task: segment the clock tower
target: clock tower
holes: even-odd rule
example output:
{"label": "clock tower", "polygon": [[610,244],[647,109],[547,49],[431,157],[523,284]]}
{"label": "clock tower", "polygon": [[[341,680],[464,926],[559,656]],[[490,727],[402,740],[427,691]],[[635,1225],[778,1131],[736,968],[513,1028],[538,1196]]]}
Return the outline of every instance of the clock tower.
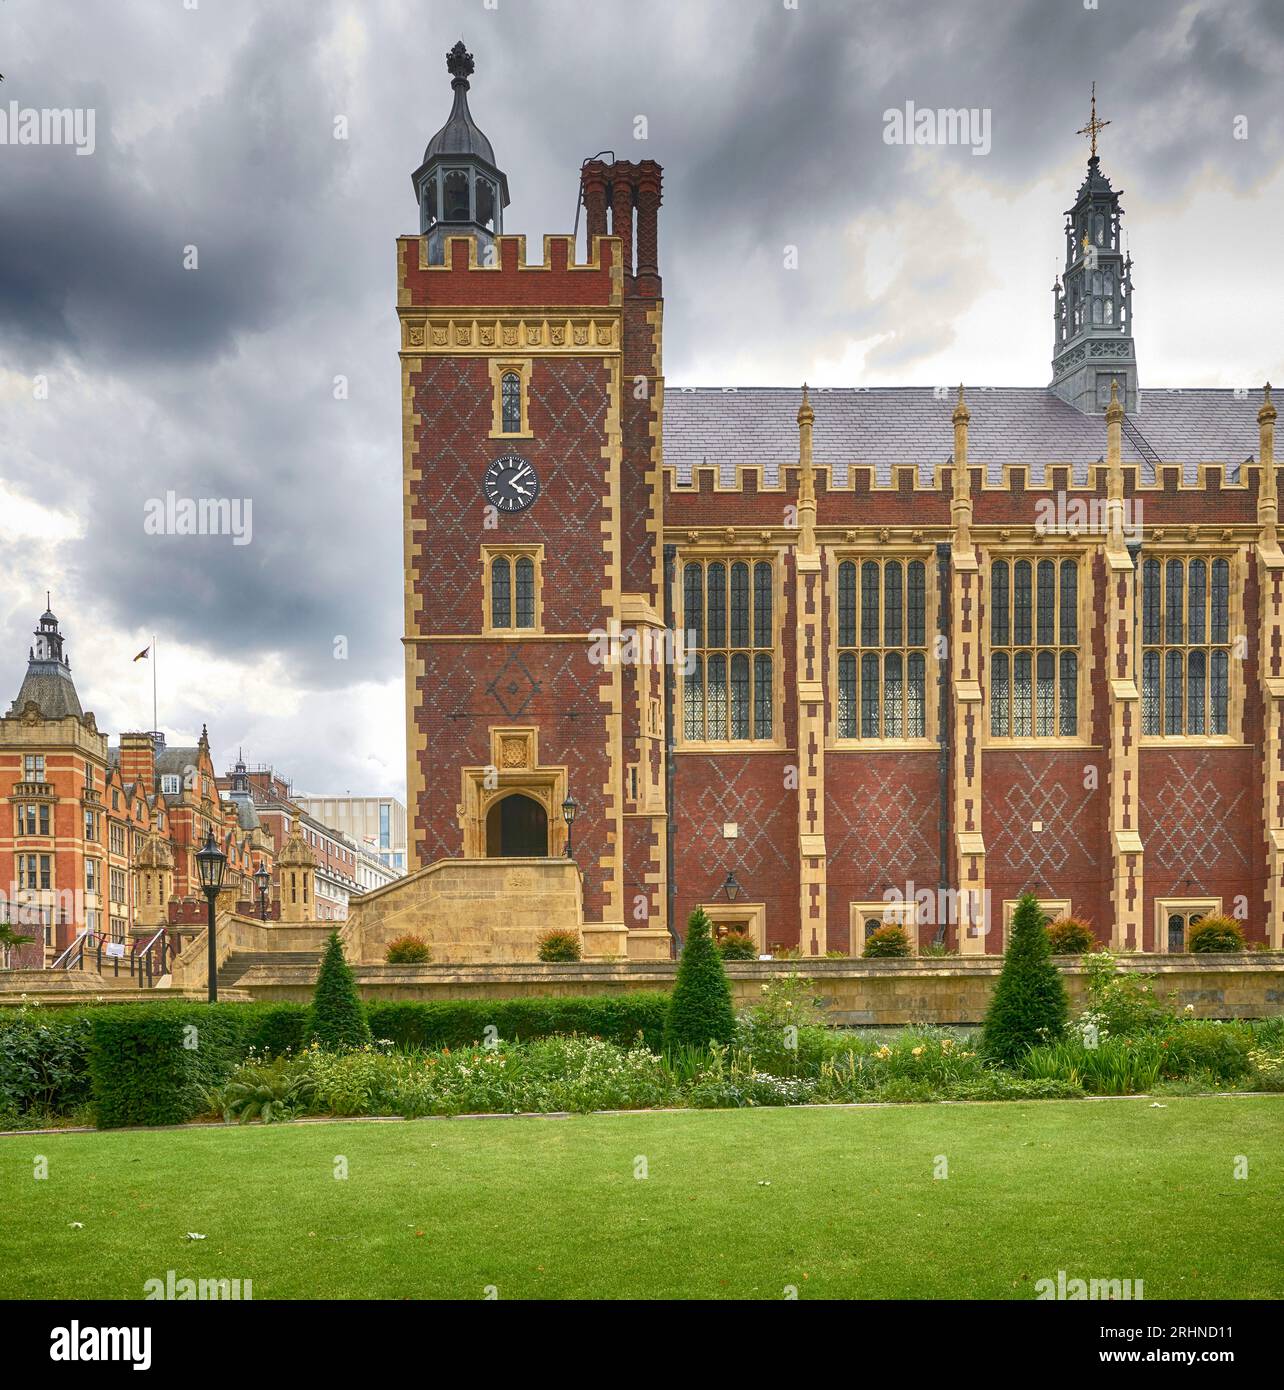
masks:
{"label": "clock tower", "polygon": [[[420,231],[397,240],[402,387],[406,682],[410,869],[455,859],[478,865],[478,882],[495,883],[492,860],[542,861],[566,855],[570,802],[586,955],[668,955],[662,630],[661,293],[656,247],[662,171],[655,163],[585,163],[580,176],[587,234],[581,257],[573,235],[545,235],[539,257],[502,225],[508,182],[467,106],[474,61],[461,42],[447,56],[455,105],[414,176]],[[514,865],[515,885],[541,867]]]}

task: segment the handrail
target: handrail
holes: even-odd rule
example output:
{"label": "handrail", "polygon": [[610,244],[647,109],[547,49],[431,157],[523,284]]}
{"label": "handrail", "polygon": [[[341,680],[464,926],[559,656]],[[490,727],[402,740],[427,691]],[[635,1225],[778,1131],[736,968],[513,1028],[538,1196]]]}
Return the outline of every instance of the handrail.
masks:
{"label": "handrail", "polygon": [[[150,940],[140,947],[136,943],[131,952],[130,971],[132,977],[136,977],[140,986],[144,985],[144,976],[147,987],[151,987],[155,976],[162,976],[168,973],[169,962],[174,953],[168,934],[168,925],[163,925]],[[158,963],[154,961],[155,948],[160,942],[160,958]]]}
{"label": "handrail", "polygon": [[[83,969],[84,953],[86,946],[93,947],[95,943],[97,934],[87,929],[77,935],[68,946],[47,969],[53,970],[61,968],[68,971],[74,968]],[[74,951],[77,955],[74,963],[69,959]]]}

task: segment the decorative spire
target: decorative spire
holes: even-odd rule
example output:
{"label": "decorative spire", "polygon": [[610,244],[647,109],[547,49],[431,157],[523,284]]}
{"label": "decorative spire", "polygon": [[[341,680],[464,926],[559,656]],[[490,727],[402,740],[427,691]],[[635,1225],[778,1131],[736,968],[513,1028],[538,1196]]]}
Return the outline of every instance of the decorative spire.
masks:
{"label": "decorative spire", "polygon": [[966,554],[971,551],[970,528],[973,513],[970,472],[968,465],[968,433],[970,412],[964,401],[964,388],[960,382],[956,404],[951,416],[954,429],[954,469],[951,511],[955,532],[955,550]]}
{"label": "decorative spire", "polygon": [[1122,466],[1122,424],[1125,412],[1119,398],[1117,381],[1112,380],[1110,399],[1105,412],[1107,431],[1107,550],[1122,551],[1124,547],[1123,535],[1124,513],[1124,484]]}
{"label": "decorative spire", "polygon": [[1092,87],[1090,120],[1077,133],[1091,139],[1087,171],[1065,220],[1065,256],[1060,297],[1054,293],[1054,335],[1051,389],[1084,414],[1104,414],[1113,380],[1118,380],[1122,408],[1131,415],[1140,409],[1133,317],[1133,287],[1123,239],[1121,194],[1102,170],[1098,152],[1098,135],[1111,122],[1098,117],[1094,83]]}
{"label": "decorative spire", "polygon": [[814,483],[812,434],[814,419],[814,412],[810,404],[807,384],[803,383],[802,400],[796,417],[799,430],[799,457],[800,471],[798,513],[800,532],[799,553],[811,555],[816,553],[815,525],[817,512]]}
{"label": "decorative spire", "polygon": [[1089,123],[1075,133],[1088,136],[1091,142],[1090,159],[1095,162],[1098,158],[1097,149],[1097,134],[1112,122],[1108,120],[1098,120],[1096,111],[1095,88],[1095,81],[1093,81],[1091,92],[1091,113]]}
{"label": "decorative spire", "polygon": [[1259,429],[1259,458],[1261,469],[1261,480],[1259,486],[1258,513],[1259,523],[1263,529],[1263,542],[1274,545],[1277,539],[1278,504],[1276,470],[1274,458],[1274,424],[1278,414],[1271,398],[1271,387],[1268,381],[1263,390],[1263,402],[1257,414]]}

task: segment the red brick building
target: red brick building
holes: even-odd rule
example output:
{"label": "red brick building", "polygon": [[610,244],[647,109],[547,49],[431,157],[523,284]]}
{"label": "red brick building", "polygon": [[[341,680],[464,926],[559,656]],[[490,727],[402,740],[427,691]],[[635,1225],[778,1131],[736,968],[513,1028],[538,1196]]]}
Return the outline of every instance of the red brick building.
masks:
{"label": "red brick building", "polygon": [[228,858],[226,885],[245,908],[254,896],[250,876],[261,862],[273,869],[274,851],[270,837],[244,809],[219,797],[205,729],[196,746],[168,747],[159,732],[124,733],[115,748],[79,702],[57,617],[47,609],[38,622],[20,689],[0,724],[0,880],[4,895],[0,916],[33,942],[18,951],[18,964],[38,965],[55,961],[83,934],[92,945],[127,954],[169,925],[204,925],[208,906],[200,890],[194,857],[211,828]]}
{"label": "red brick building", "polygon": [[1054,288],[1052,384],[1034,388],[668,389],[663,385],[658,231],[662,171],[654,162],[585,163],[580,176],[588,252],[578,260],[572,236],[546,236],[539,257],[501,229],[508,184],[467,106],[472,59],[459,44],[448,57],[456,104],[414,176],[421,228],[397,243],[403,396],[410,869],[444,858],[562,854],[567,793],[578,803],[573,846],[584,877],[584,916],[631,956],[667,954],[670,937],[697,903],[770,946],[858,953],[867,930],[885,916],[912,916],[919,945],[938,939],[964,952],[1001,951],[1010,904],[1026,889],[1124,949],[1182,950],[1191,920],[1216,909],[1241,917],[1250,940],[1284,945],[1284,585],[1269,390],[1141,390],[1132,333],[1132,265],[1122,248],[1120,201],[1094,152],[1065,224],[1065,267]]}

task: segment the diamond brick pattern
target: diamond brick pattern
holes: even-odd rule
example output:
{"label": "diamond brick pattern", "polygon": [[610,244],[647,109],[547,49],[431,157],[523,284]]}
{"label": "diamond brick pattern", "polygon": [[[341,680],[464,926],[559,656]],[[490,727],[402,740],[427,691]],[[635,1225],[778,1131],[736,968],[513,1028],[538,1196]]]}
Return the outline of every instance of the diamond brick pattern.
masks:
{"label": "diamond brick pattern", "polygon": [[1148,864],[1167,871],[1218,880],[1249,866],[1249,852],[1243,841],[1245,828],[1253,822],[1247,787],[1227,782],[1224,760],[1207,751],[1176,754],[1148,751],[1142,756],[1142,832]]}

